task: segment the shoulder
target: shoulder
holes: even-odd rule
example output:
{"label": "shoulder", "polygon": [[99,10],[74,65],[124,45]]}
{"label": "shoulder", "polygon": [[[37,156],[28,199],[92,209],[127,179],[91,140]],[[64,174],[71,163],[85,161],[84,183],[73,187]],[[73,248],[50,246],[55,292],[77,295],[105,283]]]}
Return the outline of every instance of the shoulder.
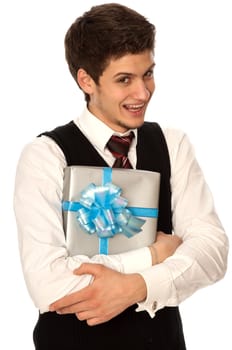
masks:
{"label": "shoulder", "polygon": [[56,142],[47,136],[40,136],[27,143],[23,148],[20,155],[19,160],[19,164],[24,165],[30,165],[30,167],[44,167],[49,164],[49,165],[65,167],[66,165],[64,154]]}
{"label": "shoulder", "polygon": [[148,129],[152,131],[155,129],[158,130],[163,133],[164,136],[167,143],[169,144],[173,144],[179,143],[186,137],[186,133],[183,130],[171,127],[165,127],[156,122],[145,122],[143,126],[144,129]]}
{"label": "shoulder", "polygon": [[183,130],[175,128],[167,127],[162,128],[162,129],[167,145],[169,151],[170,159],[172,166],[180,157],[184,159],[190,155],[194,156],[194,149],[187,134]]}
{"label": "shoulder", "polygon": [[185,132],[183,130],[169,127],[162,127],[162,130],[167,143],[169,146],[174,145],[180,144],[187,136]]}

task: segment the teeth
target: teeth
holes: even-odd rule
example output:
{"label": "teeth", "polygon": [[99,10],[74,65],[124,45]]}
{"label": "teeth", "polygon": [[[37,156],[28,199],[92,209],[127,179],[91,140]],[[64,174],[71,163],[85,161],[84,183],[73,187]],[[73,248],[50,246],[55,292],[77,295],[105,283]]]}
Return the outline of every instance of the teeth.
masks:
{"label": "teeth", "polygon": [[139,104],[141,105],[127,105],[125,106],[129,109],[134,109],[135,110],[140,109],[144,107],[144,104]]}

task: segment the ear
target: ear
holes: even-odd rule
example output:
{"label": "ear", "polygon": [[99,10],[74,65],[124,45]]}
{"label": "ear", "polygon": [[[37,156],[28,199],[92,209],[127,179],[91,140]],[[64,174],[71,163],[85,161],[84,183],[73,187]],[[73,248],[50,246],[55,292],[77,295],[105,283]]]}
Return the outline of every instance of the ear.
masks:
{"label": "ear", "polygon": [[93,88],[95,84],[92,78],[91,77],[84,69],[80,68],[77,73],[77,81],[80,87],[85,93],[90,94],[93,92]]}

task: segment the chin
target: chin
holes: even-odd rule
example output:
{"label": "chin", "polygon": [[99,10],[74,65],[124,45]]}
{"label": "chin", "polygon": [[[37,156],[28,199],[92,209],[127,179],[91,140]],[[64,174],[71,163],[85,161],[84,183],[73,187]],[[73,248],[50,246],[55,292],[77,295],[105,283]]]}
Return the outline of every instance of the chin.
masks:
{"label": "chin", "polygon": [[132,129],[135,129],[141,127],[144,123],[144,117],[142,117],[138,119],[135,121],[130,122],[132,123],[127,123],[131,126],[128,128]]}
{"label": "chin", "polygon": [[136,116],[138,117],[129,118],[122,120],[118,122],[118,126],[121,130],[119,131],[124,132],[125,132],[130,129],[135,129],[141,127],[144,123],[144,116],[139,116],[141,117]]}

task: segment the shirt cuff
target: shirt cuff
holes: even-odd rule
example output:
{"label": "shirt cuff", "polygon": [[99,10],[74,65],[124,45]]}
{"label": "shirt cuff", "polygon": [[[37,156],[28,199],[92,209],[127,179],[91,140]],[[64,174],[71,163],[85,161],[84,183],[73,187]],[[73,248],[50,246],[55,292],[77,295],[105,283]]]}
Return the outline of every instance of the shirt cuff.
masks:
{"label": "shirt cuff", "polygon": [[145,248],[140,248],[135,250],[119,254],[119,256],[121,263],[123,267],[123,271],[121,272],[128,273],[137,273],[146,269],[150,268],[152,265],[152,259],[150,251],[151,250],[147,247],[143,247]]}
{"label": "shirt cuff", "polygon": [[163,263],[161,263],[143,271],[138,273],[144,278],[146,284],[147,290],[147,297],[145,301],[138,303],[138,307],[135,311],[147,311],[151,317],[154,317],[156,312],[166,306],[178,306],[178,301],[177,294],[172,278],[171,274],[167,266]]}

